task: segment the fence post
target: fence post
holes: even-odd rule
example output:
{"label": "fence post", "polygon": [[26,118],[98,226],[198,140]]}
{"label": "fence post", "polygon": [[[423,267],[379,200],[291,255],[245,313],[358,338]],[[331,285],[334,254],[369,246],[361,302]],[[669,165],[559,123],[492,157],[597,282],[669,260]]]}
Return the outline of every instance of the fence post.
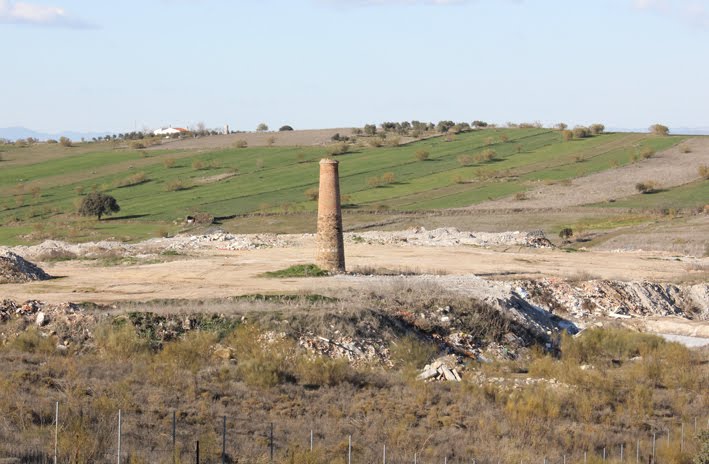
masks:
{"label": "fence post", "polygon": [[624,444],[621,444],[620,453],[620,461],[623,462],[624,452]]}
{"label": "fence post", "polygon": [[274,456],[274,447],[273,428],[273,424],[271,421],[270,426],[270,435],[269,439],[270,449],[270,463],[273,464]]}
{"label": "fence post", "polygon": [[222,452],[222,464],[226,464],[226,415],[224,415],[223,418],[223,428],[222,433],[223,431]]}
{"label": "fence post", "polygon": [[386,445],[383,445],[383,464],[386,464]]}
{"label": "fence post", "polygon": [[196,464],[200,464],[200,444],[199,440],[196,441],[195,450],[195,454]]}
{"label": "fence post", "polygon": [[58,431],[59,409],[59,403],[58,400],[55,404],[55,432],[54,455],[54,464],[58,464]]}
{"label": "fence post", "polygon": [[313,450],[313,431],[311,428],[310,435],[310,451],[312,454]]}
{"label": "fence post", "polygon": [[172,460],[173,464],[177,463],[176,462],[176,412],[177,411],[173,410],[172,425]]}
{"label": "fence post", "polygon": [[348,438],[348,464],[351,464],[352,446],[352,438],[351,433]]}
{"label": "fence post", "polygon": [[585,450],[584,455],[584,464],[588,463],[587,462],[587,453]]}
{"label": "fence post", "polygon": [[684,424],[682,421],[681,428],[681,442],[680,451],[683,452],[684,450]]}
{"label": "fence post", "polygon": [[636,463],[639,463],[639,459],[640,445],[640,441],[639,438],[636,442]]}
{"label": "fence post", "polygon": [[655,459],[656,441],[656,433],[653,433],[652,453],[652,459],[654,464]]}
{"label": "fence post", "polygon": [[604,446],[603,451],[603,460],[605,463],[606,459],[606,449]]}
{"label": "fence post", "polygon": [[122,421],[122,413],[120,409],[119,408],[118,415],[118,436],[117,457],[117,463],[120,464],[121,462],[121,443]]}

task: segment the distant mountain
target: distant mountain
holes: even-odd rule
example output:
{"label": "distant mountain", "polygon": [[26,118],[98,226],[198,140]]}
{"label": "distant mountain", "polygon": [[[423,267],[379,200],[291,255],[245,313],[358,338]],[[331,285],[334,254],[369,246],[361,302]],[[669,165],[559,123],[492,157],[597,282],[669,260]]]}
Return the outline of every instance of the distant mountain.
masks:
{"label": "distant mountain", "polygon": [[0,138],[12,140],[23,139],[30,137],[41,140],[54,139],[64,136],[76,141],[83,139],[89,140],[95,137],[100,137],[109,134],[109,132],[87,132],[65,131],[57,133],[44,133],[21,127],[8,127],[6,128],[0,128]]}

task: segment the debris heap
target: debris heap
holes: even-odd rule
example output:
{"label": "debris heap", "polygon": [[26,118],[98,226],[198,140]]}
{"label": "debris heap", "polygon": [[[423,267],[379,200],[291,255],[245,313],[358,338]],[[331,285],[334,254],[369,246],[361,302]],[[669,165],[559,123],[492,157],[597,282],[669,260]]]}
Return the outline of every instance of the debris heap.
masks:
{"label": "debris heap", "polygon": [[20,256],[10,251],[4,250],[0,250],[0,284],[15,283],[22,283],[41,280],[47,280],[51,278],[46,272],[34,264],[26,260]]}

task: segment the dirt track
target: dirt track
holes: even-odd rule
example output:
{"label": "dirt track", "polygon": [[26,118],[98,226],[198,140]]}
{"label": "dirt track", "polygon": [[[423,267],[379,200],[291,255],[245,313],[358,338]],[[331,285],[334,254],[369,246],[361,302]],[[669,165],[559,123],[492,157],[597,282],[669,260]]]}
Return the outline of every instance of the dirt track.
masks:
{"label": "dirt track", "polygon": [[[575,179],[570,185],[548,185],[540,184],[526,192],[527,200],[521,201],[510,197],[486,202],[470,207],[472,209],[511,209],[563,208],[604,202],[637,194],[635,186],[638,182],[656,181],[660,187],[665,188],[686,184],[699,178],[698,169],[700,165],[709,163],[709,137],[701,137],[688,140],[647,160],[643,160],[617,169],[608,170]],[[681,153],[684,147],[690,147],[691,153]]]}
{"label": "dirt track", "polygon": [[[326,288],[359,285],[367,285],[367,281],[348,280],[336,277],[311,279],[270,279],[259,277],[259,273],[281,269],[294,264],[313,262],[314,243],[307,243],[302,246],[289,248],[266,248],[236,251],[209,250],[200,255],[158,264],[100,267],[91,261],[69,261],[45,264],[44,269],[58,279],[21,285],[0,285],[0,298],[39,299],[51,302],[82,301],[108,302],[124,300],[147,300],[161,298],[199,299],[265,292],[321,291]],[[472,274],[492,279],[550,276],[636,280],[647,279],[665,281],[688,278],[688,270],[709,266],[709,259],[695,260],[679,260],[652,253],[625,253],[603,252],[568,253],[554,249],[509,248],[496,250],[466,246],[452,247],[400,247],[385,245],[356,244],[347,247],[348,267],[365,266],[409,270],[435,274],[443,272],[451,276]]]}

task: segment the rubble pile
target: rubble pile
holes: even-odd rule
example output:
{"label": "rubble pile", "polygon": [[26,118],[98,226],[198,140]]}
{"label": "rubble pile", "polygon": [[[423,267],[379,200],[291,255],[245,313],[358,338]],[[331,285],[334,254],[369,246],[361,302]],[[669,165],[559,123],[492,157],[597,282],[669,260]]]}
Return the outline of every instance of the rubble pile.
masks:
{"label": "rubble pile", "polygon": [[353,365],[373,363],[390,366],[392,365],[389,355],[389,350],[386,343],[380,339],[371,339],[367,338],[355,339],[351,337],[339,337],[335,339],[330,339],[325,337],[309,334],[299,338],[298,344],[312,352],[333,358],[342,358],[346,359]]}
{"label": "rubble pile", "polygon": [[376,231],[345,234],[345,239],[352,243],[363,242],[381,244],[407,246],[433,246],[448,247],[464,245],[481,247],[504,246],[515,246],[539,248],[554,247],[541,231],[531,232],[522,232],[518,231],[495,233],[460,231],[455,228],[440,228],[432,230],[426,230],[423,226],[403,231],[391,232],[384,232]]}
{"label": "rubble pile", "polygon": [[433,381],[437,380],[442,381],[451,381],[460,382],[462,378],[458,372],[459,361],[453,356],[444,356],[425,366],[421,373],[416,377],[420,380]]}
{"label": "rubble pile", "polygon": [[678,285],[663,283],[596,280],[571,282],[556,278],[544,278],[536,280],[515,281],[516,291],[523,299],[552,312],[565,312],[577,318],[586,318],[592,316],[607,316],[617,318],[628,318],[642,316],[678,316],[704,320],[709,319],[709,284],[685,285]]}
{"label": "rubble pile", "polygon": [[32,281],[47,280],[51,278],[46,272],[34,264],[26,260],[20,256],[10,251],[4,250],[0,250],[0,284],[13,283],[23,283]]}

